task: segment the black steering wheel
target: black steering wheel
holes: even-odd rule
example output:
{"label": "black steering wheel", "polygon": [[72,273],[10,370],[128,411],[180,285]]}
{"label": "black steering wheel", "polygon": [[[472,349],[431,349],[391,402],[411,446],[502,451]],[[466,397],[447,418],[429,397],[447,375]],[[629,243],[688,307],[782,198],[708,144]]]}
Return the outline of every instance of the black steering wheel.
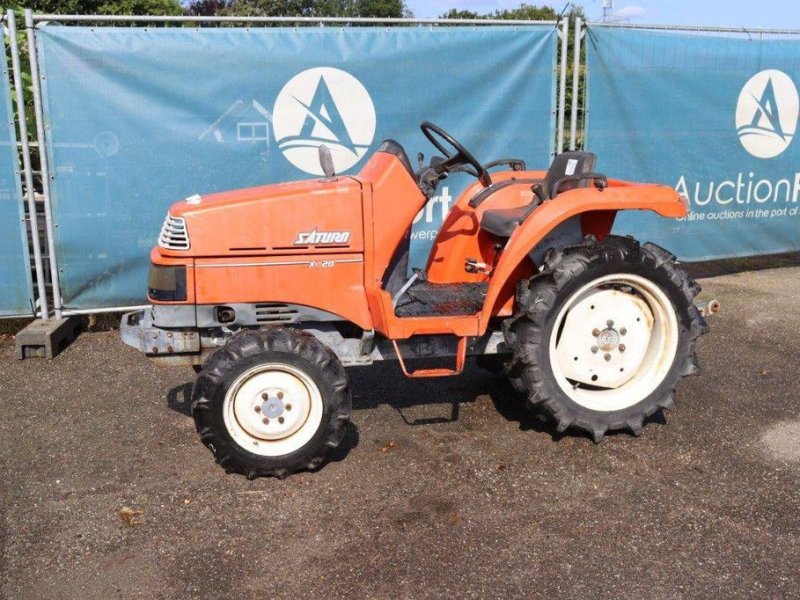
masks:
{"label": "black steering wheel", "polygon": [[[435,148],[445,156],[445,160],[431,165],[437,172],[442,173],[453,169],[461,165],[464,171],[476,177],[485,188],[493,183],[488,172],[478,160],[459,142],[443,129],[432,123],[425,121],[419,126],[422,132]],[[455,152],[443,145],[440,139],[445,141]]]}

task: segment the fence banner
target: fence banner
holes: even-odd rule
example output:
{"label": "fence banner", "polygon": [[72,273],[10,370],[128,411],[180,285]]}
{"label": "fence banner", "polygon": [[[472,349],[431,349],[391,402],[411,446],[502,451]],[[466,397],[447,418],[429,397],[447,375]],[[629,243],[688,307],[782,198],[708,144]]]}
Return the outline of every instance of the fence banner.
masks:
{"label": "fence banner", "polygon": [[[321,175],[316,148],[321,142],[331,147],[337,172],[356,174],[384,138],[393,138],[405,145],[412,159],[418,150],[430,156],[432,148],[418,131],[420,121],[429,120],[448,130],[484,161],[516,155],[534,165],[548,165],[554,132],[556,34],[553,27],[491,27],[201,28],[137,28],[43,26],[38,33],[46,124],[50,127],[47,145],[54,177],[52,188],[62,292],[66,306],[76,308],[111,307],[144,302],[149,248],[154,245],[165,211],[172,202],[190,195]],[[447,180],[436,198],[422,211],[415,226],[412,262],[422,266],[442,216],[469,178],[462,174]]]}
{"label": "fence banner", "polygon": [[594,27],[590,29],[587,44],[589,79],[588,123],[585,148],[598,154],[598,169],[614,177],[671,184],[690,201],[693,214],[686,220],[670,221],[642,213],[619,217],[616,230],[664,245],[686,261],[800,250],[800,141],[794,140],[798,122],[800,71],[800,41],[720,37]]}
{"label": "fence banner", "polygon": [[0,65],[0,316],[25,315],[33,315],[33,299],[28,244],[20,180],[16,132],[6,57],[4,53]]}

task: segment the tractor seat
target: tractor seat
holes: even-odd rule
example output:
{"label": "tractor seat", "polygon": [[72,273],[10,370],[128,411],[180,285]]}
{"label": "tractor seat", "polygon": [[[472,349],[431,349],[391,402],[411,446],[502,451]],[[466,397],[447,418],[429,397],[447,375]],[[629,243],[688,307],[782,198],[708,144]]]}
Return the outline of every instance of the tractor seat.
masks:
{"label": "tractor seat", "polygon": [[593,179],[605,181],[605,176],[593,172],[596,162],[596,155],[589,152],[566,152],[556,156],[543,180],[532,187],[535,196],[530,204],[519,207],[504,209],[488,210],[483,213],[480,225],[481,229],[497,237],[504,238],[509,238],[518,225],[524,221],[535,209],[539,204],[554,197],[561,192],[587,186],[589,181]]}
{"label": "tractor seat", "polygon": [[501,238],[510,238],[514,230],[525,218],[529,211],[529,204],[515,208],[505,209],[488,210],[484,212],[480,225],[481,229],[491,234]]}

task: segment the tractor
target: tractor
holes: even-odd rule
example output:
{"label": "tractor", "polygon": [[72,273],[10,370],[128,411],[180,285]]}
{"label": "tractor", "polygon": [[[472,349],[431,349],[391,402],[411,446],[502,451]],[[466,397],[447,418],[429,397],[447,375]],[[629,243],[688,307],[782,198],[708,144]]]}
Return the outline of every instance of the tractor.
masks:
{"label": "tractor", "polygon": [[[699,371],[695,348],[698,337],[709,330],[704,315],[714,311],[717,303],[694,304],[701,287],[679,267],[674,255],[656,245],[610,234],[618,210],[649,210],[667,218],[686,217],[689,204],[669,186],[614,180],[595,170],[596,156],[588,152],[558,153],[547,171],[529,170],[522,159],[503,159],[483,164],[451,134],[426,121],[420,129],[438,153],[426,165],[420,153],[416,171],[400,143],[386,139],[355,176],[334,174],[331,150],[321,144],[318,157],[325,177],[191,197],[171,205],[151,257],[148,286],[149,308],[122,316],[121,339],[159,365],[193,365],[198,373],[191,397],[196,431],[222,468],[251,478],[318,469],[343,438],[352,407],[347,368],[393,359],[410,378],[455,376],[462,372],[468,355],[497,364],[532,407],[553,419],[559,432],[582,429],[598,443],[608,431],[626,430],[638,437],[648,416],[672,406],[678,381]],[[424,270],[408,266],[412,222],[446,176],[464,171],[475,180],[462,192],[440,227]],[[411,368],[413,360],[433,357],[443,366]]]}

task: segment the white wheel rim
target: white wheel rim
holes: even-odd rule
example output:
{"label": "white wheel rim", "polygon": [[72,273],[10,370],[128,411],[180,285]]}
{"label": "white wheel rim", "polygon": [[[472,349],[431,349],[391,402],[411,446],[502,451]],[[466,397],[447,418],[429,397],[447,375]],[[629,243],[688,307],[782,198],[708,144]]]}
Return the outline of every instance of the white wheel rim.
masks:
{"label": "white wheel rim", "polygon": [[551,368],[558,384],[571,400],[588,409],[605,412],[622,410],[640,402],[652,393],[664,379],[672,366],[677,351],[679,334],[677,317],[671,301],[659,286],[646,278],[632,274],[613,274],[596,279],[571,295],[559,313],[550,336],[549,351]]}
{"label": "white wheel rim", "polygon": [[254,367],[241,374],[230,387],[224,399],[223,408],[224,424],[232,439],[243,449],[261,456],[284,456],[299,449],[309,442],[319,428],[323,414],[322,397],[318,387],[308,375],[296,367],[281,363],[269,363]]}

